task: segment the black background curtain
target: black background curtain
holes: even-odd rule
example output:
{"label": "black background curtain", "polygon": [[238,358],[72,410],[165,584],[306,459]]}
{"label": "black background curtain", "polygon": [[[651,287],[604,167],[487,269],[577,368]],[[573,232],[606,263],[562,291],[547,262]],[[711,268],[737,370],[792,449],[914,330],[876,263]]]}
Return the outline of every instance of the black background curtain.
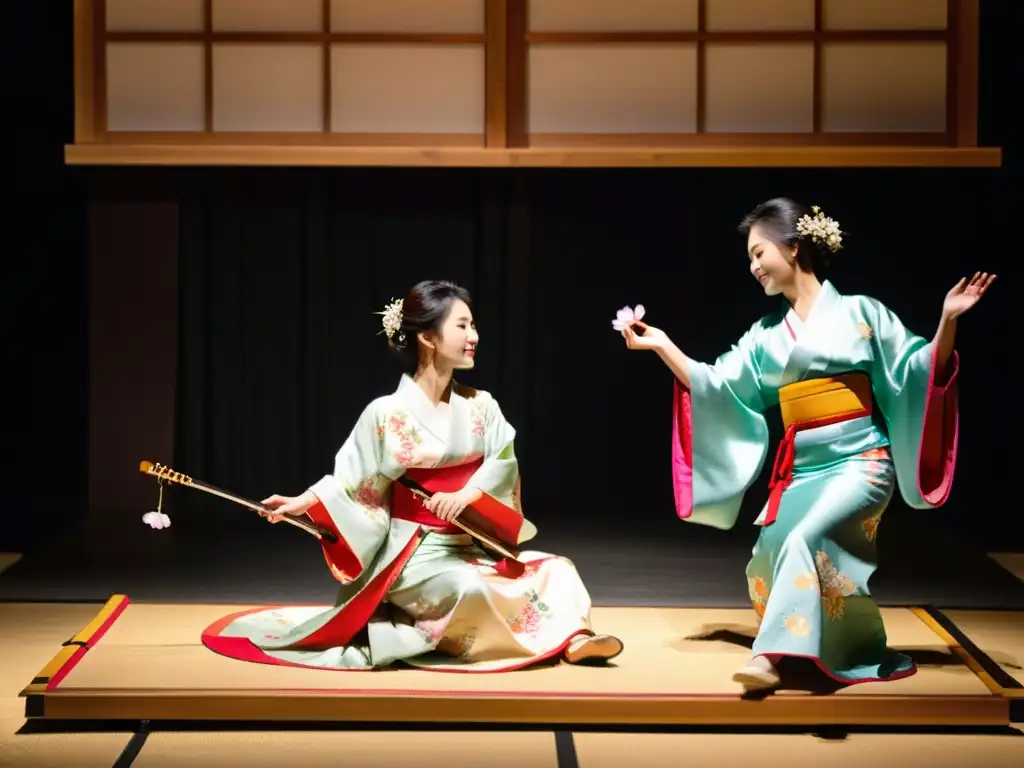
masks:
{"label": "black background curtain", "polygon": [[[1004,272],[1009,265],[999,236],[985,225],[1004,205],[991,194],[993,171],[928,169],[887,171],[367,169],[219,169],[182,172],[180,179],[180,312],[177,463],[184,472],[252,497],[300,492],[332,467],[334,454],[369,401],[396,388],[402,369],[386,347],[377,312],[421,278],[451,278],[472,290],[481,338],[477,367],[461,380],[494,393],[516,429],[527,513],[543,525],[638,526],[674,515],[670,479],[671,375],[653,353],[628,352],[609,322],[622,304],[645,303],[650,323],[665,329],[688,355],[710,363],[780,299],[766,297],[749,274],[744,242],[735,225],[754,204],[781,193],[822,207],[849,233],[831,278],[841,293],[869,293],[891,307],[914,332],[932,337],[945,294],[958,278],[980,268]],[[932,518],[956,521],[968,512],[975,528],[997,525],[1002,498],[987,477],[1012,477],[1016,455],[1002,446],[1021,431],[1020,407],[999,382],[1017,354],[1003,330],[1008,328],[1012,286],[1003,284],[962,322],[957,338],[963,361],[961,458],[952,500]],[[761,478],[749,493],[737,535],[743,535],[765,499],[774,443]],[[771,438],[781,436],[776,417]]]}
{"label": "black background curtain", "polygon": [[[135,181],[133,196],[144,201],[170,180],[180,185],[182,300],[178,455],[196,475],[246,493],[299,489],[324,470],[360,406],[396,383],[399,370],[387,360],[372,312],[419,277],[448,274],[474,289],[485,344],[472,382],[495,391],[518,428],[529,503],[552,497],[539,514],[585,522],[595,509],[611,509],[620,521],[671,513],[667,464],[670,379],[656,359],[624,352],[607,324],[615,306],[644,300],[655,318],[693,356],[710,360],[760,313],[771,307],[744,273],[742,243],[732,234],[737,218],[759,199],[780,193],[819,202],[852,232],[834,278],[841,291],[865,291],[889,303],[918,333],[931,334],[943,293],[958,275],[984,265],[1002,270],[1004,283],[959,330],[964,364],[962,459],[948,509],[929,515],[992,547],[1024,546],[1015,485],[1022,421],[1016,382],[1018,322],[1015,275],[1020,129],[1012,87],[1021,47],[1010,43],[1012,2],[981,5],[980,144],[1005,147],[1003,170],[637,170],[119,169]],[[62,146],[73,139],[73,14],[69,3],[54,1],[4,4],[5,38],[12,61],[28,62],[33,78],[12,74],[9,88],[21,116],[13,122],[13,192],[4,208],[10,247],[2,306],[8,413],[4,442],[5,516],[0,548],[22,552],[82,519],[87,507],[89,370],[109,363],[89,356],[89,210],[103,194],[93,180],[111,170],[65,166]],[[254,282],[252,265],[270,264],[283,279]],[[248,266],[238,277],[230,273],[231,259]]]}

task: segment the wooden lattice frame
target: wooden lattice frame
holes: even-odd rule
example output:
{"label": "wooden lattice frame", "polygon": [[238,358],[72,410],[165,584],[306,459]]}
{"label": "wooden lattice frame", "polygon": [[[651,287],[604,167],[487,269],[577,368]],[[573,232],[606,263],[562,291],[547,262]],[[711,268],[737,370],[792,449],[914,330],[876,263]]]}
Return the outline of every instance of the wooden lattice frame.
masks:
{"label": "wooden lattice frame", "polygon": [[[68,147],[68,162],[172,164],[195,162],[206,164],[587,165],[999,165],[1000,150],[977,148],[979,0],[948,0],[946,30],[826,31],[822,22],[824,0],[815,0],[814,30],[777,32],[728,32],[707,30],[707,0],[698,0],[697,30],[676,32],[529,32],[526,0],[485,0],[484,34],[331,33],[331,0],[322,0],[322,31],[309,33],[213,32],[212,0],[203,0],[204,32],[107,32],[104,0],[75,0],[75,144]],[[527,72],[529,45],[612,43],[616,42],[690,42],[696,45],[697,132],[690,134],[529,134],[527,128]],[[340,134],[331,132],[331,45],[343,43],[471,43],[485,46],[485,109],[483,134]],[[947,50],[946,131],[923,133],[839,133],[822,131],[821,51],[825,42],[944,41]],[[227,133],[213,131],[212,49],[215,42],[309,43],[322,45],[324,120],[321,133]],[[706,133],[706,52],[708,43],[791,42],[814,43],[813,131],[809,133]],[[205,131],[173,133],[109,132],[106,123],[106,42],[187,42],[204,43]]]}

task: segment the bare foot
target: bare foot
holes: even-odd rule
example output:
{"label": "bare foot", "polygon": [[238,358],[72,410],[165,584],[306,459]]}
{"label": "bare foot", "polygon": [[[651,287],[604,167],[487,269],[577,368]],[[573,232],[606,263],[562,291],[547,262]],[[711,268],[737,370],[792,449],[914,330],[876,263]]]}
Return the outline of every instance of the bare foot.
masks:
{"label": "bare foot", "polygon": [[624,647],[619,639],[609,635],[581,635],[572,640],[566,650],[564,656],[566,661],[574,664],[586,661],[608,661],[621,653]]}

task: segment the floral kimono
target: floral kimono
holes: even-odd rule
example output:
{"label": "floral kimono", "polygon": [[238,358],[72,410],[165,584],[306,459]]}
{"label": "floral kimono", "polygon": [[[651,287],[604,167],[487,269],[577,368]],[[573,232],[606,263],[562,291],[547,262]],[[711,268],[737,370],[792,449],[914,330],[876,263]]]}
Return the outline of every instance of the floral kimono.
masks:
{"label": "floral kimono", "polygon": [[909,332],[889,309],[870,297],[841,295],[826,281],[804,323],[790,307],[760,320],[714,364],[691,363],[689,389],[677,383],[674,401],[673,478],[678,517],[726,530],[735,524],[743,496],[760,472],[768,451],[765,411],[777,405],[786,431],[775,460],[768,502],[755,523],[762,528],[747,569],[749,594],[760,624],[752,652],[774,662],[784,656],[809,658],[831,677],[845,684],[913,675],[914,665],[908,657],[888,651],[881,615],[869,592],[868,581],[877,566],[876,537],[880,519],[898,486],[907,505],[920,509],[942,506],[950,491],[955,463],[958,431],[957,384],[958,358],[954,352],[943,381],[936,369],[934,344]]}
{"label": "floral kimono", "polygon": [[[205,630],[203,644],[220,654],[249,661],[329,669],[374,669],[400,661],[413,666],[452,671],[493,672],[516,669],[561,654],[576,635],[590,634],[591,599],[571,561],[539,551],[522,551],[517,564],[489,555],[459,528],[435,517],[398,479],[407,474],[428,490],[455,491],[468,484],[518,511],[518,466],[513,447],[515,432],[490,394],[453,384],[449,403],[436,406],[410,377],[404,375],[396,392],[371,402],[336,456],[334,470],[311,487],[319,501],[306,514],[338,537],[338,544],[325,553],[330,571],[342,586],[334,607],[266,607],[227,616]],[[530,538],[536,531],[523,519],[520,541]]]}

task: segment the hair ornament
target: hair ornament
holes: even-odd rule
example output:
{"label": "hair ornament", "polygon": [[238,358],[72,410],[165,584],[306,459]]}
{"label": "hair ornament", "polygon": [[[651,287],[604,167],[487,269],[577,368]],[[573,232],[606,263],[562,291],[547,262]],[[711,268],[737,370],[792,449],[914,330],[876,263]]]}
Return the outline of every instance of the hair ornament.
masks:
{"label": "hair ornament", "polygon": [[810,236],[814,242],[821,244],[833,252],[839,251],[842,247],[842,232],[837,221],[824,215],[819,206],[812,206],[813,217],[805,214],[797,222],[797,230],[801,236]]}
{"label": "hair ornament", "polygon": [[404,300],[400,299],[396,300],[392,299],[392,302],[385,305],[384,311],[376,313],[382,315],[382,321],[383,331],[390,342],[397,333],[399,343],[404,343],[405,339],[405,333],[401,330],[403,321],[403,310]]}

